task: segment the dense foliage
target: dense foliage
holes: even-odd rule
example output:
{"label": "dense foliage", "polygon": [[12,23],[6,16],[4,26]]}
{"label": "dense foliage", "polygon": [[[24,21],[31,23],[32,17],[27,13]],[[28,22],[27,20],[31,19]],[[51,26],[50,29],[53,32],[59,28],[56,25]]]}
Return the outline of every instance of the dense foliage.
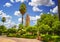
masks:
{"label": "dense foliage", "polygon": [[[60,40],[60,38],[59,37],[55,38],[55,36],[60,36],[60,32],[59,34],[60,30],[60,21],[58,19],[58,15],[56,14],[42,14],[40,19],[37,20],[37,26],[39,29],[40,36],[43,38],[43,41],[46,42],[50,41],[51,42],[55,42]],[[45,35],[42,37],[41,35],[41,34]],[[51,37],[54,36],[54,38]],[[59,40],[56,39],[59,38]],[[53,41],[51,41],[51,40],[52,40]]]}
{"label": "dense foliage", "polygon": [[6,34],[7,32],[7,30],[5,26],[1,25],[0,28],[0,35]]}

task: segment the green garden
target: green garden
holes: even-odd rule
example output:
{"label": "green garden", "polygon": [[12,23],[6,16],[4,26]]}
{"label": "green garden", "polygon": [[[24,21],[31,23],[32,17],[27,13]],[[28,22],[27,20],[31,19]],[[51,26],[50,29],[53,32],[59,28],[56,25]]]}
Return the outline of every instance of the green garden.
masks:
{"label": "green garden", "polygon": [[[31,25],[27,26],[23,25],[23,15],[25,14],[26,10],[25,8],[27,7],[23,7],[24,5],[24,4],[20,6],[23,6],[19,8],[21,8],[20,11],[22,15],[22,24],[19,24],[18,28],[17,28],[14,26],[10,28],[8,28],[4,26],[4,22],[6,21],[5,17],[2,17],[1,21],[3,22],[3,25],[0,26],[0,35],[3,36],[1,35],[6,35],[7,37],[11,37],[22,38],[35,39],[37,39],[44,42],[60,42],[60,23],[59,19],[58,14],[47,14],[43,13],[42,16],[41,14],[39,19],[37,19],[37,23],[33,26],[29,26]],[[24,11],[24,9],[25,9],[25,10]]]}
{"label": "green garden", "polygon": [[[18,28],[13,27],[11,28],[7,28],[3,25],[0,26],[0,35],[5,35],[9,37],[14,37],[23,38],[34,39],[38,39],[43,41],[46,42],[50,41],[51,42],[60,42],[60,22],[58,18],[58,15],[56,14],[43,14],[40,16],[41,18],[37,20],[37,24],[36,24],[33,26],[27,26],[27,27],[21,24],[20,23]],[[2,18],[2,22],[4,23],[5,19],[6,18]]]}

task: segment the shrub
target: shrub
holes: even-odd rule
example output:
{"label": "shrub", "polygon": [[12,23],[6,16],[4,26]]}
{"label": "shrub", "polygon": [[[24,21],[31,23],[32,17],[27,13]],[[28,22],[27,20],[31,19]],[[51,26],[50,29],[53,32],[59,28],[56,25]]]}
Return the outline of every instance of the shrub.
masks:
{"label": "shrub", "polygon": [[4,25],[1,25],[0,28],[0,35],[2,35],[6,34],[7,29],[6,28]]}
{"label": "shrub", "polygon": [[50,35],[43,34],[42,36],[41,34],[42,41],[45,42],[60,42],[60,37],[55,35],[54,36]]}
{"label": "shrub", "polygon": [[36,34],[35,36],[31,34],[27,33],[20,36],[23,38],[27,38],[32,39],[36,38]]}
{"label": "shrub", "polygon": [[17,29],[15,28],[9,28],[7,31],[7,36],[10,37],[16,37]]}
{"label": "shrub", "polygon": [[9,33],[7,36],[10,37],[16,37],[16,34]]}

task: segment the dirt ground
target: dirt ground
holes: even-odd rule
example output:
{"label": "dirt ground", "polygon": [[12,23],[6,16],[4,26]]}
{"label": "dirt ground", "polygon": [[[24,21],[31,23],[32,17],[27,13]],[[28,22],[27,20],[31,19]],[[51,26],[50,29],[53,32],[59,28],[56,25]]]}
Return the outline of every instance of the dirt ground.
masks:
{"label": "dirt ground", "polygon": [[19,38],[14,38],[4,37],[0,37],[0,42],[42,42],[40,41],[35,39],[31,39]]}

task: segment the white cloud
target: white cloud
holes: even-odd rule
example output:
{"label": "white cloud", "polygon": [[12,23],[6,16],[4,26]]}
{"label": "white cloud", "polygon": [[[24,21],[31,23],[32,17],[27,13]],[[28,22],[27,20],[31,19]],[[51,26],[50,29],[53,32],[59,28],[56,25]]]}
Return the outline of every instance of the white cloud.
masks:
{"label": "white cloud", "polygon": [[0,17],[6,17],[6,13],[3,12],[3,10],[0,10]]}
{"label": "white cloud", "polygon": [[26,1],[27,2],[29,1],[27,0],[10,0],[12,3],[17,2],[21,2],[22,3]]}
{"label": "white cloud", "polygon": [[44,14],[42,13],[40,13],[40,16]]}
{"label": "white cloud", "polygon": [[57,6],[53,9],[53,13],[58,13],[58,6]]}
{"label": "white cloud", "polygon": [[5,17],[6,15],[7,14],[2,11],[4,10],[0,10],[0,17]]}
{"label": "white cloud", "polygon": [[19,16],[21,15],[20,11],[16,11],[15,10],[14,15]]}
{"label": "white cloud", "polygon": [[16,25],[14,21],[13,23],[10,19],[9,21],[5,22],[5,26],[8,28],[10,28],[14,26],[15,25]]}
{"label": "white cloud", "polygon": [[21,2],[22,3],[26,1],[27,2],[29,1],[27,0],[15,0],[15,2]]}
{"label": "white cloud", "polygon": [[41,18],[40,16],[44,14],[42,13],[39,14],[41,15],[31,16],[30,17],[30,21],[32,21],[35,25],[37,22],[37,20]]}
{"label": "white cloud", "polygon": [[50,0],[48,4],[47,2],[47,6],[50,6],[55,4],[54,1]]}
{"label": "white cloud", "polygon": [[[22,22],[22,18],[18,18],[18,21],[20,25]],[[25,25],[25,17],[23,20],[23,24]]]}
{"label": "white cloud", "polygon": [[23,3],[25,0],[19,0]]}
{"label": "white cloud", "polygon": [[6,16],[7,19],[11,19],[12,17],[9,15]]}
{"label": "white cloud", "polygon": [[30,16],[30,20],[32,20],[32,21],[36,20],[40,18],[40,14],[39,16],[35,15],[37,16]]}
{"label": "white cloud", "polygon": [[54,7],[56,8],[50,9],[50,12],[57,13],[58,13],[58,6]]}
{"label": "white cloud", "polygon": [[55,4],[52,0],[31,0],[31,2],[29,2],[29,5],[33,6],[33,11],[41,11],[39,12],[43,11],[41,10],[37,7],[42,5],[47,6],[51,6]]}
{"label": "white cloud", "polygon": [[19,18],[18,21],[19,22],[21,23],[22,22],[22,18]]}
{"label": "white cloud", "polygon": [[[22,18],[18,18],[18,22],[20,22],[21,24],[22,20]],[[24,19],[23,19],[24,22],[26,20]]]}
{"label": "white cloud", "polygon": [[41,12],[43,11],[36,7],[33,7],[33,11],[37,12],[37,11]]}
{"label": "white cloud", "polygon": [[[9,15],[8,15],[4,12],[2,11],[4,10],[0,10],[0,18],[5,17],[6,19],[6,23],[5,21],[4,25],[9,28],[14,26],[16,24],[10,20],[13,18]],[[0,22],[2,26],[2,24],[4,23]]]}
{"label": "white cloud", "polygon": [[12,5],[12,4],[7,2],[8,3],[4,3],[6,4],[2,6],[6,7],[4,6],[8,7],[11,7]]}
{"label": "white cloud", "polygon": [[37,19],[41,18],[40,17],[40,14],[39,16],[37,15],[35,16],[30,16],[30,21],[32,21],[35,25],[37,23]]}
{"label": "white cloud", "polygon": [[1,15],[3,10],[0,10],[0,15]]}
{"label": "white cloud", "polygon": [[6,21],[12,18],[10,15],[5,15],[7,14],[2,11],[4,10],[0,10],[0,16],[1,18],[4,17],[6,18]]}
{"label": "white cloud", "polygon": [[5,11],[4,13],[3,10],[0,10],[0,17],[5,17],[7,19],[13,18],[9,15],[6,15]]}
{"label": "white cloud", "polygon": [[14,0],[9,0],[13,3],[14,3]]}
{"label": "white cloud", "polygon": [[31,2],[29,2],[29,5],[33,6],[37,6],[42,5],[49,6],[54,5],[54,2],[51,0],[31,0]]}
{"label": "white cloud", "polygon": [[24,1],[28,2],[28,0],[20,0],[21,3],[26,2]]}
{"label": "white cloud", "polygon": [[15,0],[15,2],[20,2],[20,0]]}
{"label": "white cloud", "polygon": [[54,10],[50,9],[50,13],[51,12]]}

